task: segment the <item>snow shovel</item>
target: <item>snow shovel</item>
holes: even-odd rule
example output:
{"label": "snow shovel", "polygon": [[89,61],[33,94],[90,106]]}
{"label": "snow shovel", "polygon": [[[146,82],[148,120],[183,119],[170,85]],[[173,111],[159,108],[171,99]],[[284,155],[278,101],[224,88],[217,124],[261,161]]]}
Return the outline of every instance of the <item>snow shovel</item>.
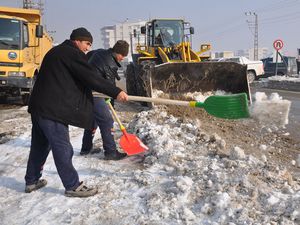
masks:
{"label": "snow shovel", "polygon": [[191,107],[204,108],[207,113],[216,117],[220,118],[229,119],[233,119],[248,118],[249,116],[248,101],[246,93],[238,93],[240,94],[225,95],[221,95],[209,96],[204,102],[192,101],[187,101],[175,100],[159,98],[153,98],[137,96],[128,96],[128,101],[138,101],[158,103],[164,104],[168,104]]}
{"label": "snow shovel", "polygon": [[120,129],[121,130],[123,134],[121,138],[119,143],[121,148],[122,148],[127,155],[134,155],[142,153],[147,150],[148,150],[148,147],[142,143],[142,141],[136,136],[132,134],[127,133],[126,129],[125,128],[122,124],[115,111],[113,107],[110,102],[110,99],[109,99],[105,101],[108,105],[115,119],[119,125]]}

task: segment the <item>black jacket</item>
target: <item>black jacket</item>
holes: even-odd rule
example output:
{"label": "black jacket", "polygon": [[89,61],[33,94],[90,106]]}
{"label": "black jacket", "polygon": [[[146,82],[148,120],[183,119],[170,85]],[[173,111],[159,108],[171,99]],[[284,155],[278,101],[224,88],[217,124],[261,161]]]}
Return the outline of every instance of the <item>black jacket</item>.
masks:
{"label": "black jacket", "polygon": [[100,74],[106,79],[110,81],[111,81],[111,83],[115,84],[115,79],[120,80],[120,78],[117,72],[118,68],[121,67],[120,63],[117,61],[113,55],[113,52],[111,48],[109,49],[100,49],[94,50],[88,53],[87,55],[89,59],[89,63],[94,67],[95,67]]}
{"label": "black jacket", "polygon": [[113,85],[109,82],[99,76],[95,70],[88,63],[87,56],[74,45],[70,40],[66,40],[61,44],[53,48],[45,55],[30,98],[28,111],[32,114],[36,114],[45,118],[60,122],[67,125],[72,125],[89,129],[92,127],[93,119],[93,105],[92,90],[106,94],[114,98],[120,93],[121,89]]}

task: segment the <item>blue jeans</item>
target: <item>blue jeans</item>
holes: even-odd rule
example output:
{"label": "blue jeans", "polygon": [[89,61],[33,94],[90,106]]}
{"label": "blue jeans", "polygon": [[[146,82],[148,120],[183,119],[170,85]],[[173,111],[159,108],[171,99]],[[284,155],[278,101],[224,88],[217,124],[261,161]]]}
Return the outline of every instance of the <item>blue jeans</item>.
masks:
{"label": "blue jeans", "polygon": [[116,144],[114,138],[113,129],[113,125],[114,121],[111,114],[108,106],[104,99],[95,97],[94,100],[94,106],[93,110],[94,116],[94,128],[89,130],[85,129],[82,141],[82,145],[81,152],[89,152],[92,150],[93,146],[93,140],[97,127],[99,126],[102,139],[103,143],[103,148],[106,153],[110,153],[114,151],[116,151]]}
{"label": "blue jeans", "polygon": [[31,146],[27,165],[27,169],[25,177],[26,185],[30,185],[35,183],[42,176],[43,166],[51,149],[53,155],[54,161],[59,175],[66,190],[73,190],[79,186],[79,177],[77,172],[73,166],[72,162],[73,152],[73,148],[70,142],[68,126],[64,124],[35,115],[31,115],[32,123],[32,133]]}

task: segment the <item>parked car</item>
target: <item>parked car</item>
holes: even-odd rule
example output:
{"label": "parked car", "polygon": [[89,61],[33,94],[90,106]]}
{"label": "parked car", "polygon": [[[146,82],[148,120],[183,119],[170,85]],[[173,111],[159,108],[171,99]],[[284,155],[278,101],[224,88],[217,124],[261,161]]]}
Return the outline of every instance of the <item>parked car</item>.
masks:
{"label": "parked car", "polygon": [[235,62],[243,65],[247,65],[247,74],[248,82],[251,83],[255,80],[263,76],[264,75],[264,71],[263,62],[261,61],[252,61],[245,57],[233,57],[229,58],[224,58],[221,60],[218,61],[233,62]]}
{"label": "parked car", "polygon": [[[291,57],[283,56],[281,62],[278,62],[277,65],[277,75],[287,75],[289,76],[294,75],[298,73],[296,57]],[[264,77],[274,76],[275,75],[276,67],[276,62],[273,62],[273,58],[271,57],[266,58],[262,59],[264,66],[265,73]]]}

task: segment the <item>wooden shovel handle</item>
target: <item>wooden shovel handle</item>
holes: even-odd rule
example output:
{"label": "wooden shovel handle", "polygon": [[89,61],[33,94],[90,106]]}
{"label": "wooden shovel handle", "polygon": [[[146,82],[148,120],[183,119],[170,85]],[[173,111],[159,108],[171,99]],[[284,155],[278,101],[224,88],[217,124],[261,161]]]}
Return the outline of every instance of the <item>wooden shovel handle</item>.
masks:
{"label": "wooden shovel handle", "polygon": [[170,99],[156,98],[145,97],[139,96],[128,96],[128,100],[131,101],[136,101],[151,102],[156,103],[167,104],[183,106],[189,106],[189,101],[174,100]]}
{"label": "wooden shovel handle", "polygon": [[[130,101],[134,101],[151,102],[156,103],[167,104],[183,106],[190,106],[191,102],[189,101],[174,100],[168,99],[158,98],[154,98],[138,96],[134,96],[128,95],[128,100]],[[109,98],[109,96],[99,93],[93,93],[94,97],[98,97]]]}
{"label": "wooden shovel handle", "polygon": [[125,131],[125,128],[122,124],[119,118],[116,113],[116,112],[113,107],[111,103],[109,102],[111,101],[106,101],[106,102],[108,105],[115,119],[119,125],[121,130],[121,131]]}

